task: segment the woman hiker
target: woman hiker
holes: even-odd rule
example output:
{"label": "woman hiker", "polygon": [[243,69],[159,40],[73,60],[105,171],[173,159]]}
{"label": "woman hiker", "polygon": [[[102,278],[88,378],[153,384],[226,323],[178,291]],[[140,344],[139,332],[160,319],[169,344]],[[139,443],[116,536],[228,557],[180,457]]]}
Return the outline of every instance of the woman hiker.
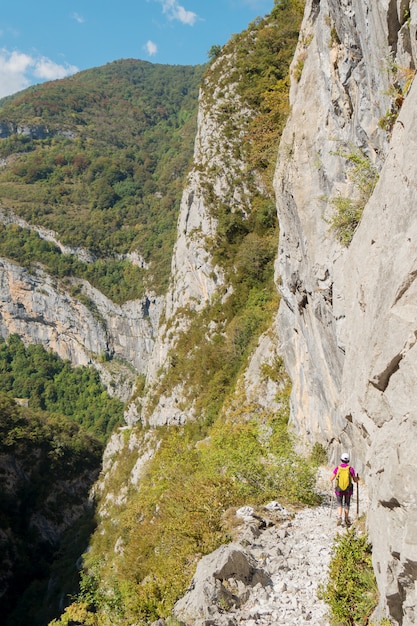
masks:
{"label": "woman hiker", "polygon": [[334,469],[330,479],[332,481],[336,478],[335,494],[338,507],[338,513],[337,526],[341,525],[343,521],[342,515],[344,509],[344,521],[347,527],[351,525],[349,518],[350,501],[353,493],[353,483],[357,483],[359,479],[353,467],[349,465],[349,454],[343,453],[341,456],[341,463]]}

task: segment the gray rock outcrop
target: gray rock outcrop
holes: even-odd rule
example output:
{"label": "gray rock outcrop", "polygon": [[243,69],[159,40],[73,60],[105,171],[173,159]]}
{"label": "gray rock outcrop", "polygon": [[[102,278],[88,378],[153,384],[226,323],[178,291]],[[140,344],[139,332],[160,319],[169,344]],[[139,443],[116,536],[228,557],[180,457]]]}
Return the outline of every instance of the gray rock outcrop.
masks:
{"label": "gray rock outcrop", "polygon": [[174,612],[177,618],[188,626],[206,626],[210,624],[217,624],[221,626],[232,626],[237,622],[228,615],[231,608],[237,608],[244,604],[248,597],[248,587],[254,587],[259,584],[263,587],[270,583],[269,577],[263,569],[257,568],[255,559],[238,544],[229,544],[202,558],[199,562],[189,590],[185,596],[176,603]]}
{"label": "gray rock outcrop", "polygon": [[[282,281],[278,326],[287,365],[293,383],[292,422],[305,442],[319,441],[329,446],[336,458],[343,447],[354,451],[356,467],[365,473],[370,488],[369,531],[374,548],[375,569],[381,594],[381,607],[387,606],[394,624],[415,624],[417,561],[415,533],[417,522],[414,488],[410,481],[415,465],[413,446],[417,421],[415,375],[417,291],[415,287],[417,248],[415,208],[417,201],[417,123],[417,84],[407,91],[416,67],[416,40],[417,6],[415,2],[308,1],[294,68],[303,60],[301,79],[292,84],[292,112],[281,143],[279,160],[275,178],[281,231],[277,269]],[[341,247],[327,223],[334,210],[334,197],[354,197],[355,189],[347,175],[346,149],[364,155],[380,172],[380,178],[348,249]]]}
{"label": "gray rock outcrop", "polygon": [[[79,300],[55,280],[40,269],[30,272],[18,265],[2,259],[0,265],[0,334],[4,337],[16,332],[26,343],[38,343],[56,352],[61,358],[70,360],[74,365],[95,364],[101,372],[103,380],[107,382],[109,390],[115,389],[125,401],[130,395],[137,372],[144,372],[154,345],[154,334],[158,324],[161,307],[159,299],[130,302],[120,306],[113,303],[86,282],[76,281],[83,284],[84,301]],[[117,367],[106,365],[106,355],[120,361]],[[123,376],[124,384],[120,383]]]}
{"label": "gray rock outcrop", "polygon": [[41,140],[54,135],[62,135],[71,138],[75,138],[76,134],[74,132],[63,129],[51,129],[44,124],[21,124],[5,120],[0,120],[0,140],[9,137],[14,134],[21,135],[32,139]]}

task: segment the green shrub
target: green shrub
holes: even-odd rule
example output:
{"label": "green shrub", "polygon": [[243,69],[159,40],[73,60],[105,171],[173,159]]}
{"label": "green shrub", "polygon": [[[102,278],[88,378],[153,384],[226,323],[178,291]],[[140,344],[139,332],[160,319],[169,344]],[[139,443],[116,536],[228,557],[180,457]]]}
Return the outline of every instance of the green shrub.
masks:
{"label": "green shrub", "polygon": [[[292,438],[287,429],[288,403],[286,398],[285,408],[278,414],[269,413],[257,407],[238,402],[229,408],[227,419],[220,418],[210,427],[200,422],[158,430],[160,445],[137,486],[131,490],[123,508],[106,506],[107,512],[91,542],[91,548],[85,558],[81,592],[77,602],[67,610],[75,615],[79,611],[86,611],[85,624],[94,614],[97,621],[92,624],[147,624],[161,617],[169,616],[174,603],[185,591],[192,577],[197,560],[231,539],[225,520],[225,511],[246,504],[261,505],[271,499],[279,499],[284,503],[318,503],[315,491],[315,469],[295,453]],[[129,457],[136,458],[126,445],[119,461],[125,463]],[[116,542],[122,545],[122,552],[115,559],[114,548]],[[136,438],[149,437],[149,432],[136,432]],[[107,485],[111,493],[117,492],[114,485]]]}
{"label": "green shrub", "polygon": [[345,247],[349,246],[362,216],[364,205],[359,202],[346,197],[337,197],[332,200],[332,204],[335,211],[330,221],[331,227],[340,243]]}
{"label": "green shrub", "polygon": [[391,133],[402,107],[404,101],[412,85],[416,72],[414,68],[399,66],[394,60],[391,55],[387,61],[387,70],[389,85],[388,95],[390,96],[390,107],[379,121],[378,125],[389,134]]}
{"label": "green shrub", "polygon": [[348,247],[359,224],[365,206],[372,194],[379,177],[378,171],[367,156],[360,149],[354,149],[350,152],[339,150],[336,154],[344,158],[347,162],[347,176],[353,183],[355,187],[355,196],[351,198],[342,196],[332,199],[331,203],[334,209],[334,212],[329,221],[330,229],[335,232],[336,237],[343,246]]}
{"label": "green shrub", "polygon": [[375,576],[372,566],[372,553],[371,546],[365,534],[360,534],[353,526],[343,534],[338,536],[334,548],[329,570],[329,579],[326,585],[320,588],[319,597],[327,602],[330,608],[332,626],[366,626],[369,622],[370,617],[378,602],[378,593]]}
{"label": "green shrub", "polygon": [[316,467],[327,464],[328,460],[326,451],[323,445],[318,442],[315,442],[311,451],[310,456],[310,462]]}

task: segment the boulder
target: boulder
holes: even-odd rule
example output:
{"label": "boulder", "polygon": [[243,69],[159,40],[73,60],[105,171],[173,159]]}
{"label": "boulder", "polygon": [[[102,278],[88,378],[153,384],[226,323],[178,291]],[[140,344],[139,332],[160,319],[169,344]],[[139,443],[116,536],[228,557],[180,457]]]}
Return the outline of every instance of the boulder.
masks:
{"label": "boulder", "polygon": [[249,589],[259,584],[263,586],[270,584],[270,579],[264,570],[257,568],[254,559],[239,544],[229,544],[218,549],[200,560],[190,586],[185,596],[178,601],[174,608],[174,616],[188,626],[207,626],[211,624],[219,626],[233,626],[236,622],[230,614],[226,616],[226,611],[239,607],[247,600]]}

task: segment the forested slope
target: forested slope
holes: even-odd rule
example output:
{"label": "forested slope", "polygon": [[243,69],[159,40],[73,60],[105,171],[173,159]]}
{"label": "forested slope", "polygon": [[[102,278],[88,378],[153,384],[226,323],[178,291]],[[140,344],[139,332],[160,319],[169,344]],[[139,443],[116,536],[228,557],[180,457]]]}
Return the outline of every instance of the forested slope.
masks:
{"label": "forested slope", "polygon": [[160,66],[134,60],[122,60],[57,81],[32,88],[0,102],[0,126],[3,138],[0,144],[0,208],[11,210],[32,225],[54,231],[62,245],[86,250],[85,256],[62,255],[56,245],[38,240],[25,231],[17,233],[2,229],[0,253],[24,264],[40,261],[59,277],[73,275],[85,278],[116,302],[142,297],[145,285],[161,294],[166,289],[183,180],[191,159],[195,132],[198,89],[204,67]]}

